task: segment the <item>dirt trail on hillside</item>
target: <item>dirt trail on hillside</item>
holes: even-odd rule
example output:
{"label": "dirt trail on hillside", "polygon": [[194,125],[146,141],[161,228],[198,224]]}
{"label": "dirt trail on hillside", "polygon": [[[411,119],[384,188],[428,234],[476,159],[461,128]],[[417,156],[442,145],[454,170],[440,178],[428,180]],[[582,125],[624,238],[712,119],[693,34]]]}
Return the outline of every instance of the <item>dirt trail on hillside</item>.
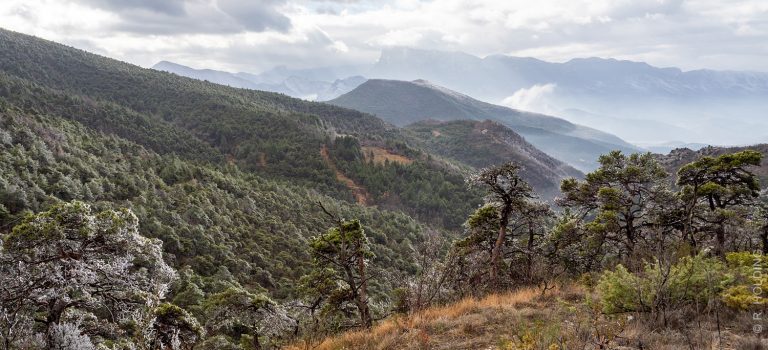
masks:
{"label": "dirt trail on hillside", "polygon": [[323,145],[320,151],[321,156],[332,170],[334,171],[336,178],[352,191],[354,197],[357,203],[361,205],[368,205],[369,195],[364,187],[357,184],[350,178],[345,175],[339,170],[331,159],[328,152],[327,146]]}

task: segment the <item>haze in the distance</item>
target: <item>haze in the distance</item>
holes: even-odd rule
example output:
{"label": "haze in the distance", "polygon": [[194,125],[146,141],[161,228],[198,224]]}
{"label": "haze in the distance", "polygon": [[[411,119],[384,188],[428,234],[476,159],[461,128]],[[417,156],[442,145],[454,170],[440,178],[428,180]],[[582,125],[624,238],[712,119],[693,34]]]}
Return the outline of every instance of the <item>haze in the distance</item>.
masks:
{"label": "haze in the distance", "polygon": [[[351,67],[366,78],[426,79],[485,101],[531,111],[551,114],[612,133],[637,144],[646,145],[689,143],[744,144],[768,141],[763,111],[768,111],[765,74],[753,73],[768,70],[768,2],[757,0],[723,2],[706,0],[591,1],[420,1],[270,0],[245,2],[233,0],[58,0],[23,1],[9,0],[0,5],[0,24],[9,29],[31,34],[146,67],[161,61],[229,72],[261,73],[282,65],[292,70],[331,67]],[[578,58],[598,57],[647,63],[655,67],[677,67],[680,71],[649,71],[642,65],[618,65],[613,61],[577,61],[579,67],[593,65],[597,68],[587,76],[546,77],[559,72],[561,66],[537,65],[546,68],[542,74],[531,77],[529,64],[523,79],[497,67],[488,68],[498,56],[531,57],[554,63],[565,63]],[[299,74],[289,82],[294,88],[311,90],[302,97],[323,96],[311,91],[315,81]],[[619,89],[632,92],[618,97],[606,94],[602,84],[613,77],[622,82]],[[432,71],[414,70],[412,62],[425,52],[441,53],[426,64]],[[384,67],[379,61],[384,54],[403,49],[412,50]],[[342,86],[332,85],[327,100],[354,87],[344,80]],[[466,71],[455,71],[450,60],[467,59]],[[746,72],[740,73],[706,71],[682,77],[683,72],[702,69]],[[593,86],[592,94],[574,93],[574,86]],[[351,76],[341,73],[329,80],[326,85]],[[451,84],[471,77],[473,84]],[[636,91],[651,88],[648,95]],[[731,96],[730,91],[749,92]],[[715,88],[698,89],[708,83]],[[509,79],[509,86],[496,88]]]}
{"label": "haze in the distance", "polygon": [[532,57],[560,62],[577,57],[605,57],[643,61],[658,66],[672,66],[688,69],[768,70],[768,2],[751,0],[723,2],[710,0],[614,0],[472,1],[442,0],[438,1],[272,0],[251,1],[217,0],[5,0],[0,8],[0,21],[5,28],[31,34],[147,67],[163,59],[194,67],[257,73],[280,64],[300,68],[344,64],[366,64],[377,59],[382,48],[396,46],[466,52],[475,55],[503,54]]}

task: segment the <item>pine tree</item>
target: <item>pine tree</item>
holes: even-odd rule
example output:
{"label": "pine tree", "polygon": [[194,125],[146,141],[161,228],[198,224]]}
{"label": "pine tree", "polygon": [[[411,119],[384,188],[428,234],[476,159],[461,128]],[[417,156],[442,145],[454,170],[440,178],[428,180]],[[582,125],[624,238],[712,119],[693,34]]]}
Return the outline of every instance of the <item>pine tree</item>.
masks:
{"label": "pine tree", "polygon": [[329,229],[326,233],[313,238],[310,243],[310,248],[313,259],[313,268],[310,273],[302,278],[302,285],[306,295],[325,301],[329,313],[344,310],[350,303],[354,305],[360,318],[360,324],[367,328],[371,327],[373,320],[369,306],[368,283],[371,277],[368,273],[368,260],[373,257],[363,228],[358,220],[347,220],[339,219],[334,217],[337,222],[337,226]]}
{"label": "pine tree", "polygon": [[682,187],[682,196],[689,204],[687,208],[687,220],[686,231],[693,230],[693,220],[696,215],[697,206],[701,201],[708,209],[711,216],[708,220],[714,222],[716,226],[715,233],[716,245],[715,250],[717,255],[724,258],[726,234],[725,222],[729,216],[729,208],[752,203],[759,196],[760,188],[758,179],[749,168],[761,165],[762,154],[756,151],[747,150],[736,153],[723,155],[716,157],[704,157],[679,169],[677,184]]}

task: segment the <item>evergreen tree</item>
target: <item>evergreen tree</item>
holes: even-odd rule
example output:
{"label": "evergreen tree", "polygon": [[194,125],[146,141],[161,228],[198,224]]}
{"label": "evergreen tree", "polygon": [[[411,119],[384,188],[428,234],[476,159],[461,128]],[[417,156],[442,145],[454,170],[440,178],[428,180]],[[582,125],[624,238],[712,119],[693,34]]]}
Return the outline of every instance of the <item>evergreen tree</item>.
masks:
{"label": "evergreen tree", "polygon": [[[45,212],[28,217],[4,237],[0,251],[0,308],[4,313],[0,319],[34,320],[33,326],[43,334],[46,348],[59,348],[65,339],[86,343],[89,335],[99,333],[107,328],[129,323],[134,324],[134,329],[121,329],[127,336],[140,344],[150,341],[149,333],[153,325],[152,309],[159,305],[175,275],[175,271],[163,261],[160,242],[138,235],[138,219],[130,210],[106,211],[94,214],[89,205],[80,201],[55,206]],[[4,336],[6,342],[13,338],[7,332]],[[26,318],[18,313],[30,313]]]}
{"label": "evergreen tree", "polygon": [[535,197],[531,188],[519,175],[520,167],[512,162],[486,169],[474,175],[470,179],[471,183],[484,187],[487,192],[486,202],[495,207],[498,212],[498,231],[492,247],[490,261],[490,284],[496,289],[499,285],[499,270],[501,263],[502,247],[507,237],[507,228],[514,209],[523,207],[527,199]]}
{"label": "evergreen tree", "polygon": [[208,319],[207,326],[212,330],[233,329],[239,326],[244,327],[250,331],[252,347],[257,350],[265,349],[260,339],[263,336],[268,336],[273,339],[282,335],[295,324],[288,316],[282,307],[265,295],[252,293],[237,287],[232,287],[222,292],[212,295],[206,303],[205,307]]}
{"label": "evergreen tree", "polygon": [[338,312],[346,309],[350,303],[355,306],[362,326],[368,328],[372,326],[373,320],[369,305],[368,283],[371,278],[368,271],[368,260],[374,257],[368,246],[368,241],[363,228],[358,220],[348,220],[336,219],[337,225],[323,234],[313,238],[310,243],[310,248],[313,259],[313,268],[310,273],[302,278],[303,289],[307,295],[325,301],[329,312]]}
{"label": "evergreen tree", "polygon": [[585,238],[596,252],[594,256],[614,254],[620,258],[632,255],[638,242],[644,240],[647,233],[644,229],[654,223],[648,210],[653,206],[652,199],[659,196],[658,192],[665,190],[663,183],[667,177],[667,173],[650,153],[625,155],[618,151],[614,151],[599,158],[600,168],[586,175],[584,180],[570,179],[563,180],[561,186],[562,196],[557,203],[566,208],[584,224]]}
{"label": "evergreen tree", "polygon": [[758,179],[749,168],[759,166],[763,155],[756,151],[747,150],[736,153],[723,155],[716,157],[705,157],[684,166],[678,172],[677,184],[682,187],[682,196],[687,203],[686,234],[690,233],[694,228],[694,220],[697,216],[698,204],[702,202],[708,210],[710,215],[704,220],[715,224],[716,255],[724,258],[725,254],[726,233],[725,223],[731,214],[730,208],[751,204],[759,195],[760,188]]}

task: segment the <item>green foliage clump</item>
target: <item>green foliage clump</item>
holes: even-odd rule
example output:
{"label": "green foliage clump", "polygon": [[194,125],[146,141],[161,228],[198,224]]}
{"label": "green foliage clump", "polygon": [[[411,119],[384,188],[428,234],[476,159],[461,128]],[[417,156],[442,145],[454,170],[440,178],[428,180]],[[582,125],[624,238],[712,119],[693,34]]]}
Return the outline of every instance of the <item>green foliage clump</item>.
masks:
{"label": "green foliage clump", "polygon": [[372,326],[373,321],[369,305],[368,286],[373,276],[367,266],[367,261],[375,256],[370,249],[367,237],[363,228],[358,220],[338,221],[336,227],[329,229],[326,233],[313,238],[309,243],[313,258],[313,268],[310,273],[302,277],[301,282],[303,292],[310,300],[314,300],[316,307],[322,305],[323,313],[331,317],[346,313],[352,313],[351,309],[354,308],[360,319],[360,325],[368,328]]}
{"label": "green foliage clump", "polygon": [[683,257],[677,263],[670,265],[657,261],[646,264],[643,270],[637,273],[630,272],[625,266],[619,264],[615,269],[604,271],[596,287],[602,303],[603,312],[610,314],[625,312],[651,312],[678,306],[697,303],[704,304],[718,296],[720,292],[731,286],[734,281],[734,272],[719,260],[701,255],[693,257]]}
{"label": "green foliage clump", "polygon": [[765,308],[768,303],[768,275],[766,271],[768,270],[768,256],[762,254],[758,254],[747,252],[733,252],[726,255],[727,264],[729,268],[735,271],[736,279],[735,284],[723,291],[722,296],[723,302],[729,307],[740,310],[761,309]]}
{"label": "green foliage clump", "polygon": [[760,309],[764,308],[768,300],[764,291],[768,290],[768,280],[763,273],[768,266],[768,256],[747,252],[734,252],[726,254],[726,263],[716,258],[708,258],[701,255],[681,258],[678,262],[670,266],[656,262],[646,265],[643,271],[635,274],[619,264],[615,269],[603,272],[597,285],[604,313],[632,312],[636,311],[647,312],[689,304],[706,305],[710,302],[720,300],[728,307],[739,310]]}
{"label": "green foliage clump", "polygon": [[640,311],[645,309],[653,299],[653,295],[649,285],[643,282],[649,282],[630,272],[623,265],[619,265],[612,271],[607,271],[603,273],[597,285],[597,289],[600,295],[603,305],[603,312],[610,314],[615,313],[631,311]]}

